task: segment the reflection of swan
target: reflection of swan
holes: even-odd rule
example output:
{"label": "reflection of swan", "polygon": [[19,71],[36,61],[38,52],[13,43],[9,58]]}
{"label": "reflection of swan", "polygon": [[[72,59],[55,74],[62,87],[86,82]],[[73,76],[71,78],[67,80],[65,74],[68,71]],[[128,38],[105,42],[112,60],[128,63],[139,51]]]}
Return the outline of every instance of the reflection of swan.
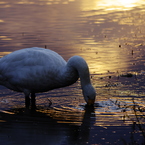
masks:
{"label": "reflection of swan", "polygon": [[78,142],[79,140],[79,145],[83,145],[87,143],[88,141],[89,143],[90,130],[91,128],[94,124],[96,120],[95,114],[94,111],[94,107],[92,106],[90,107],[86,106],[85,108],[85,112],[83,118],[81,126],[80,127],[79,138]]}
{"label": "reflection of swan", "polygon": [[24,92],[25,96],[25,103],[28,108],[30,104],[30,100],[29,96],[31,93],[31,102],[32,107],[35,107],[35,93],[39,92],[43,92],[58,88],[67,86],[72,84],[76,82],[80,76],[82,90],[84,97],[85,101],[89,104],[93,104],[95,100],[95,96],[96,96],[95,90],[91,84],[89,74],[89,70],[87,65],[84,59],[78,56],[74,56],[69,59],[67,63],[66,62],[60,55],[55,52],[48,49],[34,47],[32,48],[28,48],[16,51],[8,55],[7,55],[0,59],[0,84],[6,87],[15,91],[22,92]]}
{"label": "reflection of swan", "polygon": [[90,133],[92,129],[92,126],[93,128],[96,121],[96,117],[94,111],[94,106],[85,106],[85,110],[82,121],[80,126],[75,126],[71,127],[73,128],[70,133],[71,133],[69,141],[71,145],[72,144],[83,145],[90,144],[90,140],[92,137],[92,136],[90,137]]}

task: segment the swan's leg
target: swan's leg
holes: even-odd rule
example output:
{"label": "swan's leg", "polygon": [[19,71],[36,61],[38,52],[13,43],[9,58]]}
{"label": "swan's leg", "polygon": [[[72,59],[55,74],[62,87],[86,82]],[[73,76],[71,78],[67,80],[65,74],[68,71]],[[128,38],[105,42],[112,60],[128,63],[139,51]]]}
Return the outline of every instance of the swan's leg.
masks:
{"label": "swan's leg", "polygon": [[25,107],[28,108],[29,108],[30,104],[30,100],[29,95],[25,95]]}
{"label": "swan's leg", "polygon": [[35,111],[36,107],[36,101],[35,96],[36,98],[35,93],[31,93],[31,109],[34,109]]}
{"label": "swan's leg", "polygon": [[30,97],[29,99],[30,92],[28,90],[24,90],[25,98],[25,107],[28,108],[30,107]]}

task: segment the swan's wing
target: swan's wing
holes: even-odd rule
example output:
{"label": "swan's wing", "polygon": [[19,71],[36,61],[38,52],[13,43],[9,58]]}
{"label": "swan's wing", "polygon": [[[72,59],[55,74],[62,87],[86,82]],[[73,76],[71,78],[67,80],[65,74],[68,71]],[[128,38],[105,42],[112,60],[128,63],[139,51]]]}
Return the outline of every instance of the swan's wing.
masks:
{"label": "swan's wing", "polygon": [[66,65],[66,62],[60,55],[53,51],[47,49],[37,48],[29,48],[27,49],[19,50],[12,53],[0,59],[0,81],[6,82],[16,86],[27,87],[32,88],[39,89],[40,87],[45,89],[45,86],[48,87],[48,84],[50,86],[54,80],[56,78],[60,68]]}

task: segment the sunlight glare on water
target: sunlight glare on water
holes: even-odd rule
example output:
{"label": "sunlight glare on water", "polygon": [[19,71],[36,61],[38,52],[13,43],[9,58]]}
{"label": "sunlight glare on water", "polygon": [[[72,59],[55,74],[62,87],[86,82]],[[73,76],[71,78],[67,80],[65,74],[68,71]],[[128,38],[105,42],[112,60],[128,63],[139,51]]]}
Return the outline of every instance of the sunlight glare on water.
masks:
{"label": "sunlight glare on water", "polygon": [[[109,1],[105,0],[92,0],[91,4],[89,0],[83,0],[86,2],[82,3],[81,9],[84,11],[100,10],[102,10],[105,12],[103,13],[108,13],[113,11],[117,11],[130,10],[134,8],[135,7],[142,7],[143,4],[145,4],[144,0],[126,0],[128,1],[124,0],[107,0]],[[99,11],[98,12],[99,14]]]}

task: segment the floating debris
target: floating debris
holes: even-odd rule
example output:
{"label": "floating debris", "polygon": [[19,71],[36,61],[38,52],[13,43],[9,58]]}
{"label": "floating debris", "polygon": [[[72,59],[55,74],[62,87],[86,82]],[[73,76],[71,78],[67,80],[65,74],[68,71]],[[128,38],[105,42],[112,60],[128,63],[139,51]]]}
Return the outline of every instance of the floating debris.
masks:
{"label": "floating debris", "polygon": [[129,73],[120,75],[122,77],[133,77],[133,74]]}
{"label": "floating debris", "polygon": [[119,82],[113,83],[110,82],[104,86],[107,87],[116,87],[121,85],[121,83]]}
{"label": "floating debris", "polygon": [[132,49],[132,54],[133,56],[134,52]]}

